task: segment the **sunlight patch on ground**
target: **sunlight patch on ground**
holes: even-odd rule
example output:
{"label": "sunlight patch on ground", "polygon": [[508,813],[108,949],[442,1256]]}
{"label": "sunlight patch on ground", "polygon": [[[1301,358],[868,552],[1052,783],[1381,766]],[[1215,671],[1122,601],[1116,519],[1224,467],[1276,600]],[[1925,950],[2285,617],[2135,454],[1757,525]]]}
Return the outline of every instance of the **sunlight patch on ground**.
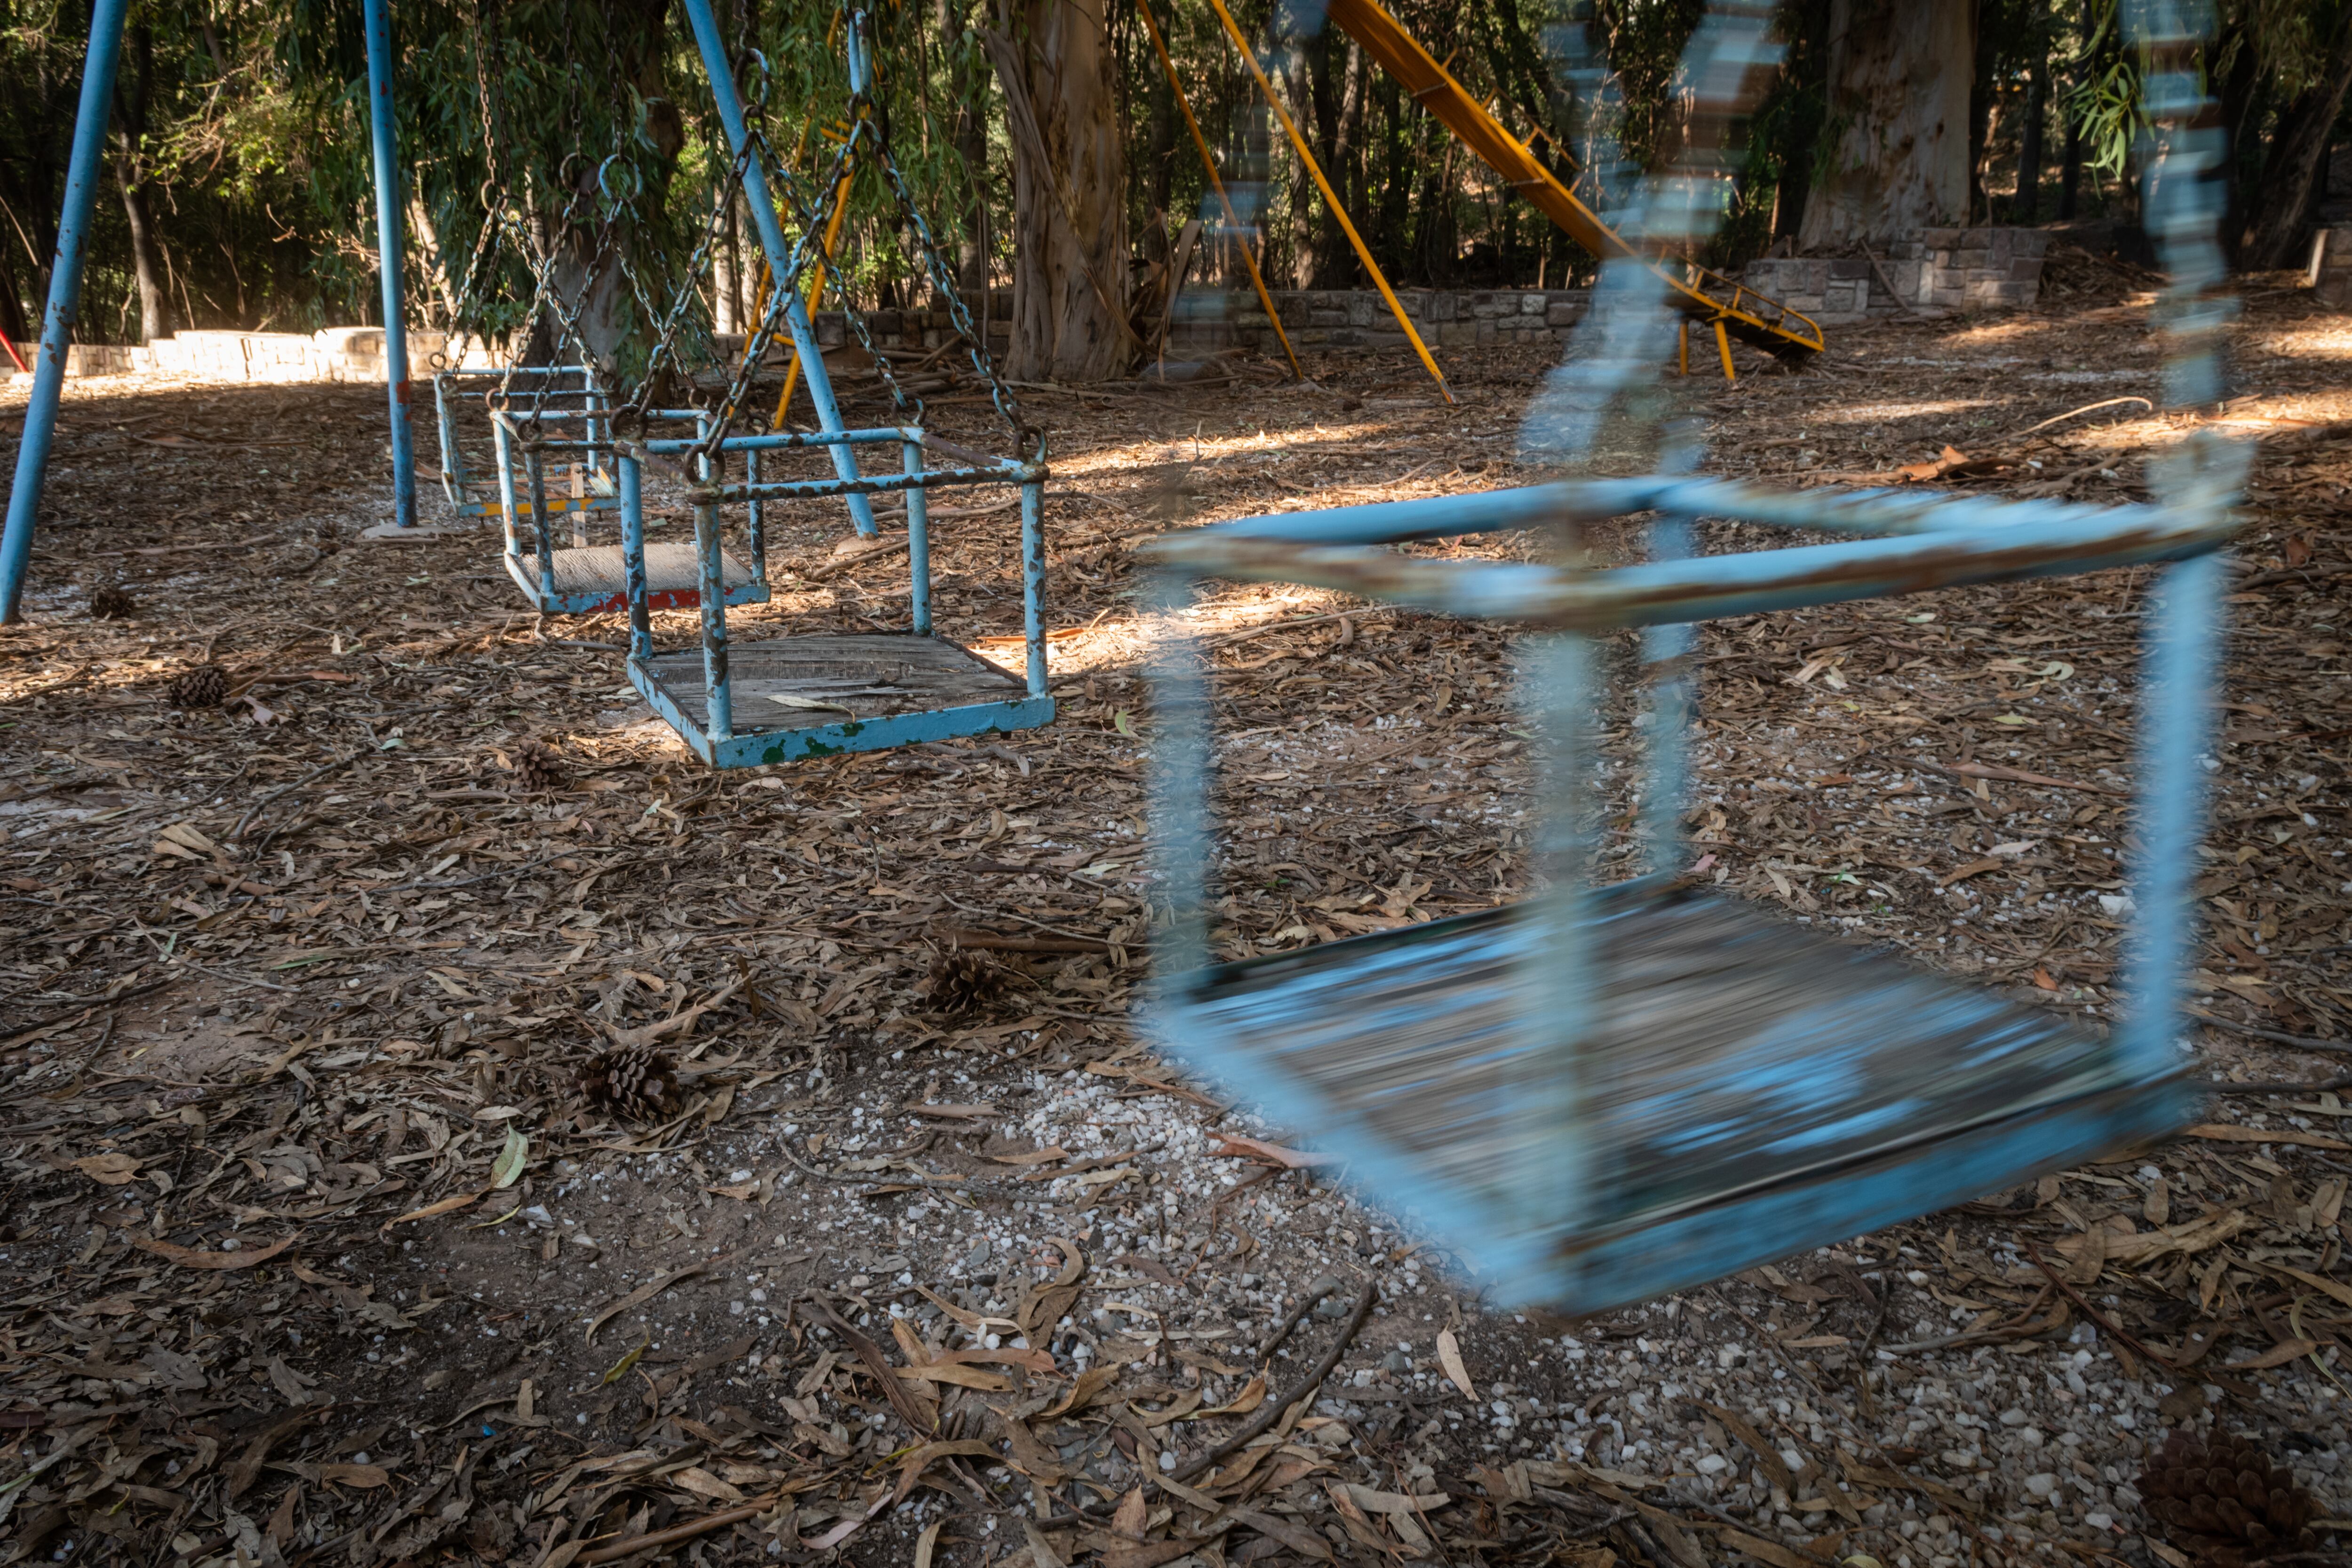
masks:
{"label": "sunlight patch on ground", "polygon": [[2247,331],[2238,340],[2245,352],[2292,360],[2352,360],[2352,319],[2339,318],[2319,325],[2301,324],[2265,331]]}
{"label": "sunlight patch on ground", "polygon": [[2017,346],[2025,344],[2031,340],[2066,325],[2063,321],[2024,318],[1965,328],[1942,335],[1939,343],[1953,348],[1974,349],[1995,345]]}
{"label": "sunlight patch on ground", "polygon": [[1280,455],[1296,449],[1341,442],[1371,448],[1394,430],[1387,422],[1361,421],[1338,424],[1324,423],[1284,430],[1218,435],[1176,433],[1167,441],[1147,441],[1108,446],[1081,454],[1050,458],[1056,478],[1119,471],[1181,461],[1204,461],[1244,454]]}
{"label": "sunlight patch on ground", "polygon": [[1985,398],[1898,403],[1866,404],[1846,408],[1817,411],[1807,415],[1807,423],[1847,425],[1967,413],[1996,405],[1999,400]]}

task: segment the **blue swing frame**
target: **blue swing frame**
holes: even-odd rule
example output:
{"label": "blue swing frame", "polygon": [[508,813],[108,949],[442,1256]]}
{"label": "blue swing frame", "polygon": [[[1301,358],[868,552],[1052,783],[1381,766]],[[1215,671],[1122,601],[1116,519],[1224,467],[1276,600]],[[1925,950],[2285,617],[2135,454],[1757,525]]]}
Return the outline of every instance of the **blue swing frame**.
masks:
{"label": "blue swing frame", "polygon": [[[2151,473],[2154,504],[2106,508],[1891,491],[1782,491],[1689,476],[1696,452],[1671,436],[1664,473],[1239,521],[1156,541],[1153,775],[1157,879],[1166,906],[1147,1027],[1158,1045],[1348,1161],[1350,1179],[1451,1246],[1500,1300],[1587,1314],[1694,1285],[2178,1132],[2200,1104],[2181,1029],[2205,763],[2242,451],[2198,430]],[[1829,942],[1757,905],[1678,886],[1696,621],[2142,564],[2162,569],[2146,624],[2127,1009],[2104,1037],[2040,1008]],[[1305,584],[1413,608],[1538,627],[1529,702],[1546,747],[1544,888],[1517,906],[1217,964],[1211,952],[1213,742],[1205,664],[1181,622],[1202,582]],[[2215,201],[2198,175],[2220,155],[2218,134],[2189,127],[2199,105],[2185,21],[2170,7],[2141,0],[2133,26],[2155,51],[2149,100],[2168,140],[2148,168],[2151,223],[2172,264],[2170,401],[2190,406],[2218,396]],[[1647,875],[1597,889],[1591,818],[1600,639],[1639,627],[1651,679],[1641,826]],[[1612,268],[1581,342],[1593,353],[1557,372],[1528,427],[1570,455],[1587,449],[1609,403],[1643,374],[1662,317],[1633,268]],[[1604,570],[1410,555],[1398,543],[1541,526],[1559,528],[1652,513],[1646,563]],[[1703,99],[1727,104],[1743,71],[1771,58],[1757,16],[1735,9],[1703,23],[1688,56]],[[1713,213],[1704,178],[1652,182],[1649,233],[1702,238]],[[1833,542],[1694,558],[1693,530],[1702,519],[1833,535]]]}
{"label": "blue swing frame", "polygon": [[[754,477],[738,483],[705,483],[688,492],[696,509],[696,548],[701,574],[700,714],[691,711],[688,671],[664,668],[653,647],[645,566],[642,463],[702,453],[704,443],[688,438],[618,443],[618,472],[631,630],[627,679],[704,763],[718,768],[750,767],[964,736],[1012,732],[1048,723],[1055,712],[1048,684],[1044,606],[1043,491],[1050,472],[1044,464],[964,452],[909,426],[727,437],[717,450],[743,453]],[[867,641],[850,647],[819,634],[731,647],[722,593],[721,505],[745,504],[756,520],[764,502],[897,493],[906,500],[911,601],[903,655],[945,672],[957,690],[1002,682],[1009,689],[1002,697],[815,724],[738,723],[737,666],[746,655],[814,653],[832,644],[853,659],[870,650]],[[1019,487],[1024,668],[1019,679],[935,634],[928,499],[931,490],[989,485]],[[902,462],[899,474],[843,479],[760,481],[756,477],[760,454],[838,446],[897,447]],[[925,454],[936,449],[956,466],[929,468]],[[782,690],[790,681],[763,683]]]}

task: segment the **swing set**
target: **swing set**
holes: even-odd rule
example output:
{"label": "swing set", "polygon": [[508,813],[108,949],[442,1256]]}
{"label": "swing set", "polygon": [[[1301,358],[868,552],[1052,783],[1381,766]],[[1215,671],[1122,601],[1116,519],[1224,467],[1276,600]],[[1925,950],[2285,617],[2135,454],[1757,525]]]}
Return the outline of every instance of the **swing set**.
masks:
{"label": "swing set", "polygon": [[[1024,426],[872,111],[871,27],[864,12],[837,15],[830,38],[845,49],[850,87],[846,113],[824,132],[834,150],[821,175],[806,176],[812,114],[792,165],[782,162],[749,118],[708,0],[686,3],[732,161],[711,180],[699,240],[684,268],[649,278],[612,237],[633,213],[617,153],[573,187],[561,227],[587,229],[586,193],[599,197],[589,263],[561,283],[552,246],[525,255],[534,289],[522,320],[545,325],[564,363],[445,367],[436,375],[445,489],[460,514],[502,516],[508,574],[541,613],[628,615],[627,679],[707,764],[731,768],[1035,726],[1053,717],[1044,655],[1043,443]],[[869,170],[880,181],[996,408],[1025,458],[974,453],[924,430],[921,401],[903,389],[846,295],[844,316],[898,405],[899,422],[853,429],[841,416],[810,314],[828,285],[844,291],[836,256],[856,178]],[[730,638],[727,608],[772,598],[766,555],[771,509],[813,499],[841,501],[859,538],[877,539],[877,497],[900,500],[912,581],[904,632],[799,635],[738,643]],[[1017,675],[939,635],[932,617],[932,526],[931,492],[994,483],[1016,488],[1021,519],[1024,668]],[[751,326],[739,350],[724,348],[700,283],[733,211],[750,213],[764,259]],[[586,300],[614,276],[625,284],[655,339],[629,393],[581,325]],[[492,454],[487,480],[467,468],[457,411],[466,377],[481,381]],[[649,540],[648,470],[693,510],[693,540]],[[655,611],[698,609],[700,647],[664,652],[654,646]],[[765,423],[754,380],[781,337],[792,345],[782,393]],[[529,226],[514,213],[492,212],[485,236],[520,239]],[[786,410],[802,386],[817,418],[814,431],[790,428]],[[654,406],[664,386],[695,388],[695,406]],[[885,447],[896,471],[866,474],[856,453]],[[828,464],[831,478],[786,477],[795,458]],[[601,513],[618,521],[616,540],[592,540],[588,523]]]}

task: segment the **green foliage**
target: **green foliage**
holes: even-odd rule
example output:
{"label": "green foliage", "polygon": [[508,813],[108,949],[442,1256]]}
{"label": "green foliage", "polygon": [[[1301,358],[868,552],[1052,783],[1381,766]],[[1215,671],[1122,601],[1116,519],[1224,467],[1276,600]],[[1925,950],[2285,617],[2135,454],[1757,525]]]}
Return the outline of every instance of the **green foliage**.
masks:
{"label": "green foliage", "polygon": [[2063,98],[2064,112],[2082,128],[2084,166],[2118,180],[2126,174],[2133,151],[2150,124],[2143,107],[2141,85],[2142,59],[2122,40],[2119,0],[2093,0],[2091,29],[2077,56],[2077,81]]}
{"label": "green foliage", "polygon": [[[439,326],[457,314],[495,334],[523,327],[534,289],[530,258],[564,238],[614,237],[638,283],[617,310],[642,341],[702,244],[730,163],[688,31],[667,0],[404,0],[394,9],[412,317]],[[361,0],[133,0],[154,60],[147,130],[110,161],[135,168],[152,194],[173,304],[186,325],[294,328],[373,317],[376,264]],[[1234,7],[1381,268],[1400,285],[1566,283],[1590,275],[1591,263],[1336,33],[1300,46],[1275,0],[1239,0]],[[1397,17],[1474,93],[1598,205],[1614,199],[1604,186],[1675,157],[1683,110],[1674,75],[1704,0],[1394,0]],[[875,20],[878,84],[871,104],[940,242],[1005,287],[1011,167],[1000,96],[974,31],[993,17],[977,0],[884,7]],[[2070,122],[2103,189],[2126,177],[2143,125],[2139,59],[2122,43],[2117,0],[1981,0],[1980,91],[1997,95],[1993,157],[2012,156],[2029,74],[2047,70],[2049,168]],[[1153,0],[1177,69],[1222,171],[1259,225],[1260,259],[1275,285],[1364,282],[1205,0]],[[79,0],[0,0],[1,288],[37,315],[84,48]],[[1779,25],[1786,61],[1733,148],[1739,173],[1708,262],[1733,267],[1789,227],[1835,136],[1826,93],[1829,0],[1786,0]],[[753,114],[811,205],[847,93],[833,7],[738,3],[723,8]],[[2340,0],[2221,0],[2221,33],[2205,65],[2241,123],[2237,178],[2259,179],[2265,128],[2320,68]],[[1130,226],[1147,254],[1202,206],[1208,185],[1132,3],[1113,4],[1110,21],[1129,133]],[[930,288],[888,193],[869,175],[854,187],[832,298],[869,307],[919,301]],[[113,169],[93,227],[84,335],[132,335],[137,301]],[[1231,243],[1212,242],[1192,279],[1232,288],[1241,280]],[[1598,125],[1619,136],[1627,158],[1617,171],[1585,168]],[[747,224],[735,239],[748,305],[760,260]]]}

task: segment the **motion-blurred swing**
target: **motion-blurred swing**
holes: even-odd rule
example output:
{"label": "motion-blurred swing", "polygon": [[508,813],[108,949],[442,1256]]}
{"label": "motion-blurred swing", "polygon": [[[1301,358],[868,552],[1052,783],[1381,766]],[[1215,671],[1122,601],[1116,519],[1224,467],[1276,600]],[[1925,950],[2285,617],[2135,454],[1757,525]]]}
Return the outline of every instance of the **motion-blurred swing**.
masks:
{"label": "motion-blurred swing", "polygon": [[[1172,627],[1200,581],[1308,584],[1433,610],[1537,625],[1533,699],[1549,748],[1542,892],[1518,905],[1211,966],[1207,873],[1213,744],[1203,664],[1187,637],[1165,636],[1156,657],[1154,768],[1160,882],[1171,910],[1151,1028],[1161,1046],[1348,1158],[1353,1179],[1454,1247],[1506,1300],[1593,1312],[1856,1235],[2177,1131],[2197,1103],[2178,1032],[2221,587],[2242,454],[2200,430],[2154,473],[2155,504],[2105,508],[1878,491],[1780,492],[1689,476],[1697,454],[1671,430],[1658,474],[1248,520],[1162,540],[1160,606]],[[2165,563],[2143,676],[2132,1005],[2109,1034],[1830,940],[1756,906],[1676,882],[1696,620],[2146,563]],[[2189,45],[2142,18],[2160,154],[2149,160],[2147,209],[2172,271],[2170,400],[2192,405],[2217,396],[2215,189],[2203,181],[2219,133],[2189,128],[2200,103]],[[1612,405],[1633,397],[1674,330],[1654,273],[1635,260],[1610,261],[1571,356],[1532,405],[1522,444],[1554,460],[1588,453]],[[1652,671],[1643,816],[1649,875],[1598,888],[1590,834],[1598,640],[1639,626]],[[1391,544],[1514,528],[1559,528],[1652,512],[1648,563],[1604,570],[1407,554]],[[1685,56],[1686,79],[1715,145],[1752,68],[1775,58],[1755,7],[1711,12]],[[1719,208],[1716,172],[1694,162],[1645,185],[1632,231],[1696,243]],[[1702,518],[1846,536],[1838,542],[1692,558],[1692,527]]]}

